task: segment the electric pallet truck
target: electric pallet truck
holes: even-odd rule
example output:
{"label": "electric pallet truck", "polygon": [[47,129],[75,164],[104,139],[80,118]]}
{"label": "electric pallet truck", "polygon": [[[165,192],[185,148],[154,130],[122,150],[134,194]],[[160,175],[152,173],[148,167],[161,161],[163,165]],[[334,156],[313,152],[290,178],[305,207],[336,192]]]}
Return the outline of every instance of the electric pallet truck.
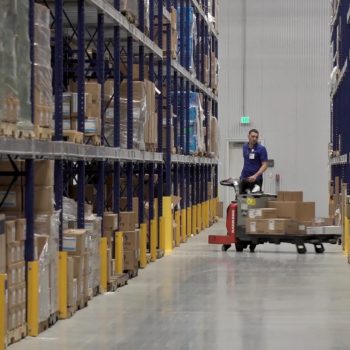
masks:
{"label": "electric pallet truck", "polygon": [[250,209],[266,208],[269,200],[276,199],[276,195],[266,194],[260,191],[254,193],[250,192],[245,194],[239,194],[239,180],[230,179],[219,181],[222,186],[234,187],[236,198],[228,205],[226,213],[226,223],[227,235],[209,235],[208,240],[208,244],[218,244],[222,245],[222,251],[227,251],[233,243],[238,253],[249,247],[250,252],[254,252],[257,245],[267,243],[279,244],[282,243],[290,243],[295,245],[296,249],[299,254],[305,254],[307,250],[305,243],[313,244],[316,253],[322,253],[325,251],[323,243],[337,244],[342,234],[342,228],[337,226],[327,228],[328,231],[318,235],[301,235],[297,233],[294,235],[280,235],[261,233],[251,235],[246,233],[245,223]]}

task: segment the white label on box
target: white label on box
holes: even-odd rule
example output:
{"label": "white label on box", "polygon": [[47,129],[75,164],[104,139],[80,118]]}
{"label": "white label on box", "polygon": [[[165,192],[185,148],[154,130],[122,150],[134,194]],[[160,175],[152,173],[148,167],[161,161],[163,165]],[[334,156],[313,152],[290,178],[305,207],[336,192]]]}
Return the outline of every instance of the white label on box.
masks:
{"label": "white label on box", "polygon": [[269,220],[268,223],[268,227],[269,231],[274,231],[275,229],[275,220]]}
{"label": "white label on box", "polygon": [[249,218],[254,219],[256,215],[256,210],[254,209],[250,209],[248,212],[248,214]]}
{"label": "white label on box", "polygon": [[[70,102],[63,102],[62,108],[63,112],[63,116],[69,117],[71,113],[71,107]],[[69,119],[68,121],[70,122]]]}
{"label": "white label on box", "polygon": [[70,130],[71,128],[71,124],[70,120],[68,120],[64,119],[63,122],[63,130]]}
{"label": "white label on box", "polygon": [[248,205],[246,203],[242,203],[241,206],[241,210],[248,210]]}
{"label": "white label on box", "polygon": [[[16,206],[16,192],[10,191],[7,195],[5,200],[2,206],[2,207],[7,208],[15,208]],[[0,191],[0,198],[3,199],[6,194],[6,191]]]}
{"label": "white label on box", "polygon": [[97,131],[97,120],[95,119],[88,119],[90,120],[85,120],[85,132],[88,133],[96,133]]}
{"label": "white label on box", "polygon": [[261,217],[262,215],[262,210],[260,209],[256,209],[255,212],[255,216],[257,217]]}
{"label": "white label on box", "polygon": [[303,231],[307,228],[306,227],[305,225],[299,225],[299,231]]}
{"label": "white label on box", "polygon": [[76,239],[75,237],[63,237],[63,251],[76,251],[76,243],[77,245]]}
{"label": "white label on box", "polygon": [[250,232],[256,232],[256,222],[251,222],[250,225]]}

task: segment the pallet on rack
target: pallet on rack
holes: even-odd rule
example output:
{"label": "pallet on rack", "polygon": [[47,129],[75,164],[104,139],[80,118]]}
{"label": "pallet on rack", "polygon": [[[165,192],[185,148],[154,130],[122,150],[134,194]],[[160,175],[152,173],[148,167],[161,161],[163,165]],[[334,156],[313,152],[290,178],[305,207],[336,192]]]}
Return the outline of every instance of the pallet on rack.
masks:
{"label": "pallet on rack", "polygon": [[39,334],[45,331],[50,327],[49,322],[49,318],[45,320],[40,322],[39,325]]}
{"label": "pallet on rack", "polygon": [[129,276],[129,280],[130,279],[134,278],[138,276],[138,269],[133,269],[131,270],[125,270],[125,273]]}
{"label": "pallet on rack", "polygon": [[17,133],[18,138],[27,139],[34,139],[35,137],[35,131],[33,130],[19,129],[18,128]]}
{"label": "pallet on rack", "polygon": [[145,146],[145,150],[148,152],[157,152],[157,147],[158,147],[156,143],[146,143]]}
{"label": "pallet on rack", "polygon": [[86,297],[82,298],[77,304],[77,309],[78,311],[83,309],[88,306],[88,301],[89,299],[87,295]]}
{"label": "pallet on rack", "polygon": [[124,10],[120,12],[126,17],[126,18],[130,23],[135,24],[136,22],[136,15],[129,10]]}
{"label": "pallet on rack", "polygon": [[101,139],[100,135],[93,135],[85,134],[84,137],[84,143],[87,144],[91,144],[95,146],[100,146],[101,144]]}
{"label": "pallet on rack", "polygon": [[108,286],[107,290],[110,292],[113,292],[117,290],[117,289],[126,285],[127,285],[129,279],[129,275],[126,273],[122,273],[124,274],[118,274],[111,276],[110,283],[109,281]]}
{"label": "pallet on rack", "polygon": [[95,297],[99,294],[100,294],[99,286],[95,286],[97,287],[89,288],[88,291],[88,296],[89,300],[90,300]]}
{"label": "pallet on rack", "polygon": [[2,122],[0,122],[0,136],[4,136],[17,138],[18,134],[17,127],[16,123]]}
{"label": "pallet on rack", "polygon": [[157,249],[157,259],[160,259],[164,257],[164,250],[160,249]]}
{"label": "pallet on rack", "polygon": [[64,140],[70,142],[78,144],[83,144],[84,138],[84,134],[81,132],[80,132],[73,130],[64,130],[63,132],[63,136]]}
{"label": "pallet on rack", "polygon": [[41,127],[37,125],[34,125],[34,134],[36,139],[43,140],[51,140],[53,136],[54,133],[52,129],[50,128],[45,127]]}
{"label": "pallet on rack", "polygon": [[23,339],[27,336],[27,324],[24,324],[12,330],[8,330],[7,333],[7,346],[8,346],[17,342],[18,342]]}
{"label": "pallet on rack", "polygon": [[49,317],[48,321],[49,323],[49,327],[53,326],[54,325],[58,322],[59,318],[59,313],[57,310],[56,312],[51,314]]}

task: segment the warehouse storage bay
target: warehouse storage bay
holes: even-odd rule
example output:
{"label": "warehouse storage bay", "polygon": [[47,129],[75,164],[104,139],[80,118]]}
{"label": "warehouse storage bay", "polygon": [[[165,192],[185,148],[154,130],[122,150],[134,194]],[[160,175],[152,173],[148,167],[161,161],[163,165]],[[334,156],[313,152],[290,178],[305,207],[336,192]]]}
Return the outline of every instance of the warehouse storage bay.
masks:
{"label": "warehouse storage bay", "polygon": [[0,21],[0,350],[6,349],[229,349],[275,349],[288,348],[348,349],[346,321],[350,312],[348,272],[350,251],[347,97],[349,47],[348,39],[350,0],[273,0],[3,0]]}

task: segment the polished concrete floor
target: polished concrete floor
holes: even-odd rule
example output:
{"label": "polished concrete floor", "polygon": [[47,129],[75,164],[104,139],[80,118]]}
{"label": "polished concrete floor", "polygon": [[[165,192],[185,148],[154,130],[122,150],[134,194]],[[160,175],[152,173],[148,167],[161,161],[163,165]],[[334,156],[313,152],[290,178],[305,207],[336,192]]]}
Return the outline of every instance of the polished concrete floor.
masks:
{"label": "polished concrete floor", "polygon": [[326,253],[317,256],[310,245],[307,255],[297,255],[292,245],[267,245],[258,247],[256,253],[237,253],[232,249],[225,253],[220,251],[220,247],[207,245],[208,232],[224,232],[223,223],[219,223],[175,250],[173,254],[150,265],[126,286],[116,292],[95,298],[87,308],[77,313],[72,319],[61,321],[37,338],[28,338],[9,348],[13,350],[98,350],[150,350],[167,349],[186,350],[190,349],[209,350],[227,349],[262,350],[316,349],[321,350],[350,349],[350,268],[342,254],[339,246],[326,245]]}

